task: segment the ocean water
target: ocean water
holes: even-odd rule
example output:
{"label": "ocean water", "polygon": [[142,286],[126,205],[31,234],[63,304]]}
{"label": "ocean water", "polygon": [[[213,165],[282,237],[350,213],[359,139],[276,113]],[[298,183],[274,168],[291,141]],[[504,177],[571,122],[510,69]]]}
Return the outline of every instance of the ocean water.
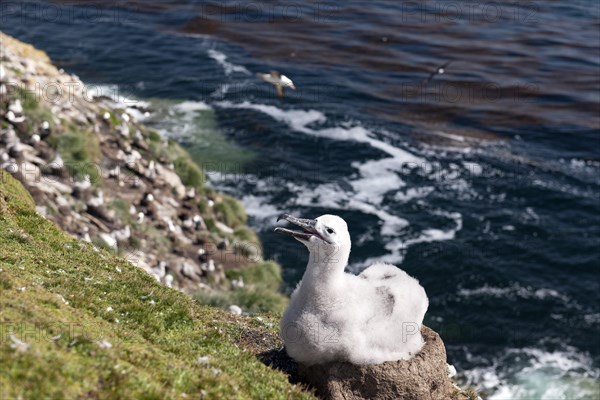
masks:
{"label": "ocean water", "polygon": [[[392,262],[419,279],[431,299],[426,323],[440,332],[447,346],[449,362],[457,366],[461,383],[474,385],[491,399],[600,399],[600,7],[597,1],[543,2],[460,1],[288,2],[205,1],[171,1],[65,2],[0,2],[0,30],[47,51],[56,64],[88,81],[90,93],[145,100],[152,108],[147,123],[184,144],[208,173],[212,185],[244,199],[253,226],[261,233],[266,255],[282,262],[288,292],[302,276],[307,257],[302,246],[272,233],[277,215],[283,211],[308,218],[331,212],[347,219],[354,243],[349,269],[356,272],[376,261]],[[298,89],[279,100],[273,88],[255,78],[254,73],[278,69],[294,80]],[[426,85],[422,84],[432,71],[451,59],[445,73]]]}

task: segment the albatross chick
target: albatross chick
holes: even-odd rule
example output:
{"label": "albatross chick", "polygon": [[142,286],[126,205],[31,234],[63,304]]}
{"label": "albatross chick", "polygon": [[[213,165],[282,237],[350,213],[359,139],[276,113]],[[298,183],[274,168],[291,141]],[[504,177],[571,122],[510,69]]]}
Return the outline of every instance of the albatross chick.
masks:
{"label": "albatross chick", "polygon": [[334,361],[344,361],[359,365],[383,363],[387,361],[408,360],[421,350],[424,344],[421,334],[421,327],[424,315],[428,307],[428,299],[425,291],[418,281],[393,265],[376,263],[357,275],[344,272],[350,255],[351,241],[346,222],[338,216],[325,215],[313,220],[296,218],[284,213],[280,218],[302,228],[298,231],[279,227],[274,230],[279,233],[290,235],[305,245],[309,251],[309,260],[304,276],[292,295],[289,306],[281,320],[281,333],[288,355],[298,362],[306,365],[321,364]]}

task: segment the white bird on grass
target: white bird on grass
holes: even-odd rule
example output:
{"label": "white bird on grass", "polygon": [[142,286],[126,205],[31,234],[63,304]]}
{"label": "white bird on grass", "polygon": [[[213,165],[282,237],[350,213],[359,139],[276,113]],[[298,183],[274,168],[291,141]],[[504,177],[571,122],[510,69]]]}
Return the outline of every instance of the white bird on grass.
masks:
{"label": "white bird on grass", "polygon": [[256,76],[265,81],[272,84],[276,87],[277,93],[279,97],[284,97],[284,89],[289,88],[293,90],[297,90],[295,86],[291,79],[275,70],[272,70],[268,73],[257,73]]}
{"label": "white bird on grass", "polygon": [[424,342],[421,335],[421,325],[428,306],[428,299],[425,291],[418,281],[393,265],[376,263],[357,275],[344,272],[349,258],[351,242],[346,222],[338,216],[325,215],[313,220],[296,218],[284,213],[278,219],[283,219],[303,229],[298,231],[277,227],[276,232],[290,235],[305,245],[310,253],[307,268],[301,281],[293,293],[289,305],[281,320],[281,333],[288,355],[298,362],[308,365],[319,364],[335,361],[344,361],[356,364],[375,364],[391,361],[411,358],[422,349]]}

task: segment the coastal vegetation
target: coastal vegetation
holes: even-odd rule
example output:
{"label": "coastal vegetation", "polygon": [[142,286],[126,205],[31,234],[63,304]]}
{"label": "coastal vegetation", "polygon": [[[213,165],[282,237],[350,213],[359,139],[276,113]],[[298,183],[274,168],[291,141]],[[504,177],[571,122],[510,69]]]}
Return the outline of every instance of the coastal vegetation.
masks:
{"label": "coastal vegetation", "polygon": [[[297,365],[285,354],[278,333],[279,319],[289,301],[279,290],[282,284],[282,269],[275,261],[263,259],[261,241],[249,226],[243,203],[210,187],[198,153],[190,155],[179,143],[135,120],[138,109],[122,107],[108,99],[85,99],[79,95],[50,104],[47,98],[35,96],[28,84],[35,82],[79,82],[77,77],[56,69],[44,53],[1,33],[4,65],[11,81],[0,79],[5,95],[0,97],[0,245],[0,397],[33,399],[52,398],[135,399],[235,398],[314,399],[313,390],[298,384]],[[215,114],[208,114],[207,128],[216,135]]]}
{"label": "coastal vegetation", "polygon": [[[273,332],[278,328],[271,318],[237,317],[218,309],[201,305],[185,294],[162,285],[144,271],[112,253],[68,236],[36,212],[34,202],[22,185],[3,171],[0,176],[0,326],[0,389],[6,398],[39,398],[174,399],[187,398],[256,398],[307,399],[313,397],[298,386],[289,384],[285,375],[264,365],[239,341],[246,331],[256,329]],[[273,263],[265,263],[252,268],[231,273],[230,278],[243,276],[248,283],[273,290],[278,284],[278,267]]]}

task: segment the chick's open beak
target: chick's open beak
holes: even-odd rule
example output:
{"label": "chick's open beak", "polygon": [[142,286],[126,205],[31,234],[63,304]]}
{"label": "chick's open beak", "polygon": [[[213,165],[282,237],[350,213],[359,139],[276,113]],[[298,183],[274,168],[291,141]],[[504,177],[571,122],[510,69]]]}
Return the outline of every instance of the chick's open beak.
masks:
{"label": "chick's open beak", "polygon": [[275,232],[284,234],[292,236],[297,239],[302,240],[309,240],[311,236],[321,237],[315,228],[317,222],[316,220],[296,218],[288,214],[283,214],[278,217],[277,221],[283,219],[303,229],[299,231],[279,227],[275,228]]}

